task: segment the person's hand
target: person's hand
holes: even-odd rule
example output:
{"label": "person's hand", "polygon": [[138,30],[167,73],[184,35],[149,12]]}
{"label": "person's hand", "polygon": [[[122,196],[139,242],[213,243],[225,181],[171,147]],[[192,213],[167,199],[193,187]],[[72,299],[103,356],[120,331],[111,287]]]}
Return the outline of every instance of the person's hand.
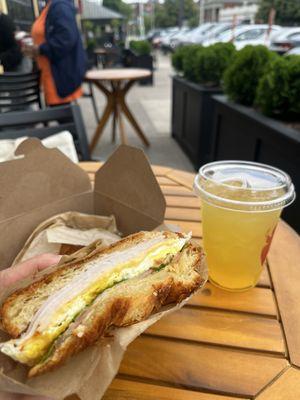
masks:
{"label": "person's hand", "polygon": [[9,268],[0,271],[0,292],[5,289],[12,285],[18,281],[26,278],[52,265],[56,264],[60,261],[61,257],[60,255],[45,253],[46,254],[39,255],[19,264]]}
{"label": "person's hand", "polygon": [[[61,255],[50,254],[46,253],[32,258],[26,261],[4,270],[0,271],[0,292],[3,290],[8,288],[20,280],[24,279],[52,265],[56,264],[60,261]],[[51,400],[51,399],[41,396],[20,395],[16,394],[6,393],[0,392],[0,400]]]}
{"label": "person's hand", "polygon": [[30,58],[34,58],[38,56],[39,54],[39,47],[35,45],[31,44],[30,45],[26,44],[25,43],[22,47],[22,51],[24,55]]}
{"label": "person's hand", "polygon": [[0,400],[51,400],[51,399],[47,397],[24,395],[19,395],[15,394],[7,393],[0,392]]}

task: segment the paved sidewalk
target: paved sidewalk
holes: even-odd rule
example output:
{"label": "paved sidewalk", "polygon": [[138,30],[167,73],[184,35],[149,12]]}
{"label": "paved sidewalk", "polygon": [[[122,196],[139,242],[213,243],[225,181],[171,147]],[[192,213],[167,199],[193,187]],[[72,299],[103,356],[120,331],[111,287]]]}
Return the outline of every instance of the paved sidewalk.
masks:
{"label": "paved sidewalk", "polygon": [[[128,125],[124,118],[126,133],[128,140],[128,144],[143,148],[150,160],[154,164],[158,164],[188,171],[193,171],[192,165],[174,140],[170,137],[171,101],[171,81],[170,76],[172,72],[169,57],[159,55],[158,60],[158,67],[155,73],[155,81],[154,86],[143,86],[135,85],[128,95],[127,101],[130,107],[151,143],[151,145],[148,149],[144,147],[130,125]],[[119,143],[119,135],[116,143],[111,143],[111,122],[110,120],[93,154],[93,158],[97,159],[104,160],[115,150]],[[84,98],[79,100],[89,139],[90,140],[96,127],[96,122],[90,98]],[[103,111],[105,104],[105,98],[99,90],[95,89],[97,103],[100,113]]]}

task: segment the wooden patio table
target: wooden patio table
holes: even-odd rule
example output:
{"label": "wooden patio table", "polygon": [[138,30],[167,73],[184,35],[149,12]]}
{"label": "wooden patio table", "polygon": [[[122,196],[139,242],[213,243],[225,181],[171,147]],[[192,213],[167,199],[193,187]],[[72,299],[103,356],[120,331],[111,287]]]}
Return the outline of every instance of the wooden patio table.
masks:
{"label": "wooden patio table", "polygon": [[[232,400],[236,398],[266,400],[300,400],[300,237],[282,220],[278,225],[266,266],[257,287],[242,293],[234,293],[223,291],[207,283],[205,289],[195,295],[184,308],[160,320],[132,343],[127,349],[118,374],[105,395],[103,400]],[[201,243],[202,233],[199,199],[194,196],[192,189],[194,175],[165,167],[153,166],[153,170],[165,196],[167,205],[165,223],[179,225],[183,231],[193,231],[193,237]],[[81,167],[88,173],[92,182],[95,171],[100,167],[100,163],[81,163]]]}
{"label": "wooden patio table", "polygon": [[93,83],[99,90],[103,92],[107,99],[107,103],[97,127],[91,142],[90,148],[91,154],[97,144],[103,132],[105,126],[111,114],[113,118],[112,133],[112,140],[115,141],[117,123],[119,126],[119,130],[122,144],[126,144],[126,137],[122,117],[122,113],[125,115],[137,134],[145,145],[149,146],[149,142],[125,101],[125,96],[136,81],[151,75],[151,71],[146,69],[118,68],[120,69],[113,69],[91,70],[86,73],[85,80],[89,83]]}

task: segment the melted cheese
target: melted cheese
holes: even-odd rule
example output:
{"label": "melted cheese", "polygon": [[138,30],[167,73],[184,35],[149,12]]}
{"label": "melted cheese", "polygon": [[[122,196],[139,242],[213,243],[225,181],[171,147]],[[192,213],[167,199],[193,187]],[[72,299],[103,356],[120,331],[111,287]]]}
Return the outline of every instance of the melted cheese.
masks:
{"label": "melted cheese", "polygon": [[[45,320],[43,312],[38,312],[36,317],[25,335],[19,339],[10,341],[2,345],[1,351],[22,363],[30,365],[35,365],[46,354],[53,343],[68,327],[73,320],[88,306],[94,301],[97,296],[105,290],[124,280],[130,279],[135,277],[150,269],[159,267],[159,262],[177,253],[182,249],[188,238],[170,238],[161,240],[157,243],[153,242],[151,248],[139,249],[138,255],[134,249],[119,251],[123,254],[112,254],[107,256],[102,260],[102,264],[108,266],[107,268],[101,268],[101,260],[98,260],[97,266],[95,260],[85,272],[76,277],[76,281],[83,281],[80,292],[76,295],[76,284],[73,293],[71,288],[75,286],[72,283],[62,290],[62,295],[67,292],[69,296],[64,296],[64,301],[61,301],[58,307],[52,311],[52,315]],[[54,294],[47,302],[44,308],[49,310],[53,304],[57,294]],[[95,267],[100,271],[98,278],[91,281]]]}

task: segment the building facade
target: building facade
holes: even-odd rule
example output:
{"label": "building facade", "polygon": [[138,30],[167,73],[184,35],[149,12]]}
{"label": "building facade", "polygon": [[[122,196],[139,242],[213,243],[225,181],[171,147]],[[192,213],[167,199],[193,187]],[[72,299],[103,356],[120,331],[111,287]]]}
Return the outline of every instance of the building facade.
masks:
{"label": "building facade", "polygon": [[29,30],[34,20],[38,15],[40,10],[45,6],[45,0],[0,0],[0,5],[3,12],[7,13],[11,16],[15,23],[17,29],[24,30]]}
{"label": "building facade", "polygon": [[222,22],[230,22],[235,21],[235,23],[255,23],[256,14],[257,14],[259,8],[257,4],[253,4],[249,5],[244,5],[235,7],[225,8],[220,11],[219,17],[219,21]]}
{"label": "building facade", "polygon": [[[0,10],[5,13],[10,15],[12,19],[13,19],[17,29],[20,30],[30,31],[32,23],[37,18],[41,11],[45,6],[47,0],[0,0]],[[75,6],[77,10],[78,20],[78,24],[80,19],[79,14],[82,8],[81,4],[83,0],[73,0]],[[103,2],[102,0],[90,0],[91,2],[101,6]]]}
{"label": "building facade", "polygon": [[255,5],[259,4],[259,0],[200,0],[200,8],[204,14],[202,20],[205,22],[220,22],[220,13],[227,9],[233,9],[237,7],[243,7]]}

